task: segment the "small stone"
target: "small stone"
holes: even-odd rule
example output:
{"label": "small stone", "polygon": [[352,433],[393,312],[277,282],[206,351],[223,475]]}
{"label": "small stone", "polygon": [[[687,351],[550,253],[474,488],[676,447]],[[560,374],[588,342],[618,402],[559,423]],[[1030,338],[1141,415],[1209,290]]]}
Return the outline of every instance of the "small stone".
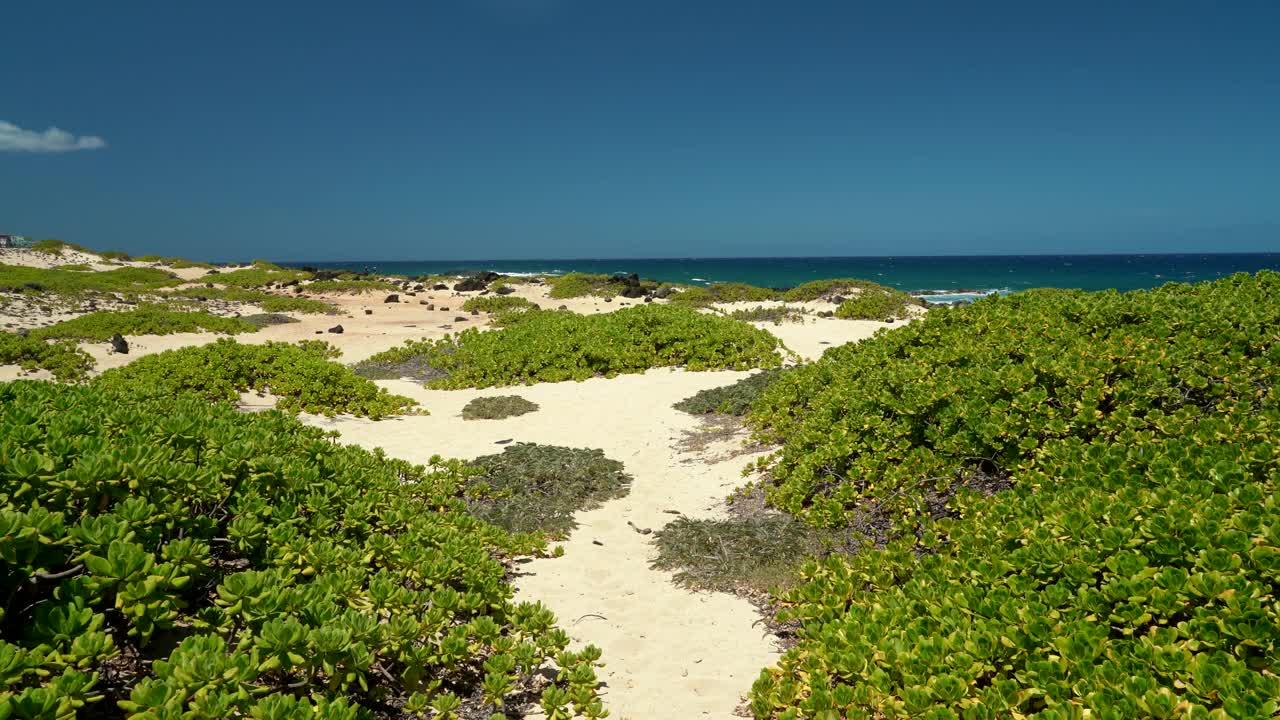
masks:
{"label": "small stone", "polygon": [[473,316],[477,316],[479,315],[479,311],[474,309],[469,312]]}
{"label": "small stone", "polygon": [[455,322],[465,322],[469,319],[468,318],[464,316],[455,316],[454,321]]}
{"label": "small stone", "polygon": [[368,308],[364,309],[364,314],[367,315],[372,315],[373,313],[372,309],[366,309]]}
{"label": "small stone", "polygon": [[119,333],[115,333],[110,339],[110,343],[114,352],[121,354],[128,354],[129,350],[129,346],[127,342]]}
{"label": "small stone", "polygon": [[557,309],[563,311],[567,311],[568,309],[567,305],[566,305],[561,304]]}
{"label": "small stone", "polygon": [[387,295],[383,302],[386,303],[399,303],[399,296],[396,294]]}
{"label": "small stone", "polygon": [[329,328],[327,332],[335,334],[343,334],[344,330],[343,326],[340,324],[333,327]]}

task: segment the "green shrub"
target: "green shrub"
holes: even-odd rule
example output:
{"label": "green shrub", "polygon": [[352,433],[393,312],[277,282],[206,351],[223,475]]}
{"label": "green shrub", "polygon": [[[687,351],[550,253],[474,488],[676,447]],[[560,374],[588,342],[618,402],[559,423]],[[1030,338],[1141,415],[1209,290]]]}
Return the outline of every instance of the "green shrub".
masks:
{"label": "green shrub", "polygon": [[358,294],[375,291],[384,292],[396,292],[399,288],[395,285],[386,281],[364,280],[321,280],[308,283],[306,287],[309,291],[319,293],[348,294]]}
{"label": "green shrub", "polygon": [[734,283],[714,283],[705,287],[691,286],[682,287],[680,292],[672,294],[669,299],[672,303],[698,307],[714,303],[753,302],[766,301],[779,299],[779,293],[771,289],[733,282]]}
{"label": "green shrub", "polygon": [[336,314],[336,309],[332,305],[315,299],[275,294],[264,291],[234,287],[228,288],[216,288],[196,287],[173,291],[172,295],[181,297],[255,304],[268,313],[295,312],[306,314]]}
{"label": "green shrub", "polygon": [[1054,440],[1038,468],[1022,476],[1020,489],[990,498],[964,494],[955,503],[960,520],[940,520],[922,534],[892,543],[885,549],[809,564],[802,573],[807,582],[785,595],[781,621],[802,621],[801,642],[753,684],[751,706],[757,718],[886,716],[906,707],[919,717],[1030,717],[1274,717],[1280,684],[1273,670],[1280,634],[1276,573],[1280,562],[1280,497],[1276,487],[1280,420],[1273,401],[1266,412],[1202,417],[1181,437],[1127,431],[1114,440]]}
{"label": "green shrub", "polygon": [[82,246],[55,239],[46,239],[34,243],[29,247],[33,251],[60,257],[64,251],[69,250],[84,252],[91,252]]}
{"label": "green shrub", "polygon": [[144,304],[127,311],[98,311],[67,320],[33,331],[32,336],[54,339],[107,340],[117,333],[128,336],[139,335],[163,335],[176,333],[205,331],[232,334],[255,331],[255,327],[241,319],[220,317],[204,312],[175,311],[160,305]]}
{"label": "green shrub", "polygon": [[307,280],[311,274],[298,270],[286,269],[266,263],[260,266],[256,260],[254,266],[226,272],[221,272],[205,279],[223,286],[247,288],[261,287],[274,283],[284,282],[292,280]]}
{"label": "green shrub", "polygon": [[376,419],[409,411],[417,403],[407,398],[391,394],[366,379],[357,376],[348,368],[330,360],[338,351],[320,340],[294,344],[271,342],[259,345],[240,344],[225,338],[208,345],[171,350],[142,357],[123,367],[106,371],[94,381],[98,386],[139,391],[153,387],[169,393],[191,392],[213,402],[236,402],[243,391],[269,392],[279,397],[278,405],[281,409],[327,415],[350,414]]}
{"label": "green shrub", "polygon": [[518,396],[493,396],[476,398],[468,402],[462,410],[462,417],[466,420],[489,419],[503,419],[527,414],[535,411],[540,407],[536,404]]}
{"label": "green shrub", "polygon": [[528,313],[541,311],[538,305],[522,297],[492,295],[494,296],[477,296],[469,298],[462,306],[463,311],[477,311],[492,314],[492,322],[496,325],[506,325],[519,320]]}
{"label": "green shrub", "polygon": [[36,292],[75,295],[90,292],[109,292],[132,293],[151,291],[180,284],[181,280],[169,272],[161,269],[127,267],[98,272],[80,272],[54,268],[48,269],[0,264],[0,292]]}
{"label": "green shrub", "polygon": [[610,283],[611,276],[599,274],[577,273],[568,273],[549,279],[549,298],[564,299],[589,296],[610,297],[616,296],[620,289],[620,285]]}
{"label": "green shrub", "polygon": [[535,303],[522,297],[510,296],[488,295],[490,296],[475,296],[467,299],[462,306],[463,311],[477,311],[489,313],[501,313],[515,309],[524,310],[538,307]]}
{"label": "green shrub", "polygon": [[785,291],[782,295],[783,300],[789,302],[805,302],[831,298],[842,295],[847,296],[860,291],[883,291],[892,289],[874,282],[852,278],[830,278],[806,283]]}
{"label": "green shrub", "polygon": [[502,453],[478,458],[470,463],[482,472],[471,479],[468,488],[468,507],[479,517],[510,532],[534,533],[561,539],[578,526],[573,516],[577,511],[592,509],[608,500],[626,496],[632,479],[619,462],[606,458],[602,451],[521,443],[506,447]]}
{"label": "green shrub", "polygon": [[115,251],[107,250],[95,253],[105,260],[125,261],[129,261],[132,259],[129,254],[121,251]]}
{"label": "green shrub", "polygon": [[[885,547],[807,565],[803,584],[783,596],[782,621],[801,621],[800,643],[754,683],[750,706],[757,718],[891,717],[1274,717],[1280,686],[1273,669],[1280,638],[1280,514],[1280,394],[1280,364],[1274,330],[1280,323],[1280,273],[1261,272],[1193,286],[1175,285],[1128,294],[1034,291],[931,314],[903,329],[828,351],[820,361],[785,374],[754,404],[751,417],[763,437],[786,443],[765,465],[769,501],[818,525],[866,527]],[[1007,475],[1014,489],[994,494],[966,479],[985,472]]]}
{"label": "green shrub", "polygon": [[49,343],[39,337],[19,335],[0,331],[0,365],[16,365],[27,371],[42,369],[50,372],[60,381],[76,381],[83,380],[94,365],[94,359],[71,342]]}
{"label": "green shrub", "polygon": [[89,265],[81,263],[75,263],[58,266],[58,269],[66,271],[84,272],[89,271],[93,271],[93,267]]}
{"label": "green shrub", "polygon": [[188,260],[183,258],[164,258],[162,261],[172,268],[177,269],[195,268],[212,269],[215,267],[212,263]]}
{"label": "green shrub", "polygon": [[483,331],[472,329],[437,340],[411,341],[369,359],[371,365],[417,360],[445,375],[429,382],[432,387],[447,388],[479,387],[573,380],[637,372],[656,367],[681,366],[691,370],[742,369],[780,365],[779,341],[767,332],[739,322],[683,308],[645,305],[594,315],[553,312],[526,313],[521,321],[499,330]]}
{"label": "green shrub", "polygon": [[584,718],[602,717],[594,668],[601,656],[594,647],[568,653],[569,637],[540,603],[514,603],[507,565],[515,557],[545,550],[541,538],[505,532],[468,514],[462,494],[474,471],[456,460],[419,467],[351,446],[335,445],[331,435],[278,413],[244,414],[188,397],[20,382],[0,385],[0,456],[5,458],[0,494],[0,570],[7,606],[0,623],[0,650],[4,671],[0,715],[17,718],[119,717],[137,720],[161,718],[312,718],[328,720],[386,717],[490,716],[540,699],[552,717],[574,717],[570,696]]}
{"label": "green shrub", "polygon": [[937,478],[941,490],[949,478],[981,461],[1013,473],[1035,466],[1042,445],[1051,439],[1112,437],[1125,430],[1175,432],[1200,408],[1249,396],[1280,378],[1265,328],[1280,321],[1280,274],[1268,272],[1194,286],[1176,285],[1128,294],[1037,290],[950,309],[873,339],[828,350],[821,360],[783,375],[755,404],[750,419],[765,441],[786,443],[767,463],[778,483],[769,496],[774,504],[823,524],[845,522],[846,513],[867,501],[880,501],[923,478]]}
{"label": "green shrub", "polygon": [[881,287],[879,288],[865,288],[856,292],[853,296],[840,304],[835,311],[835,317],[847,319],[884,320],[889,318],[904,319],[911,317],[911,309],[924,306],[925,302],[906,293],[890,288]]}
{"label": "green shrub", "polygon": [[677,403],[673,407],[678,410],[692,414],[704,414],[721,413],[740,417],[745,416],[753,404],[780,376],[783,370],[779,368],[763,370],[729,385],[700,391],[694,395]]}
{"label": "green shrub", "polygon": [[788,322],[803,322],[805,315],[802,311],[785,306],[775,306],[771,307],[759,306],[754,308],[734,310],[725,314],[730,318],[745,322],[768,322],[778,325]]}

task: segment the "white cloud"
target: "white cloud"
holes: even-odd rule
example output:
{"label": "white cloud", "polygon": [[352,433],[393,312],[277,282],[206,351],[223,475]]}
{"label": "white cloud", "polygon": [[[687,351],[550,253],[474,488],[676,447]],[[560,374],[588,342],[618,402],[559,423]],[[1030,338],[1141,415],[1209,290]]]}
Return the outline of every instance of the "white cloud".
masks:
{"label": "white cloud", "polygon": [[11,123],[0,121],[0,151],[18,152],[51,153],[98,149],[106,146],[105,140],[97,136],[86,135],[78,137],[68,132],[52,126],[42,132],[23,129]]}

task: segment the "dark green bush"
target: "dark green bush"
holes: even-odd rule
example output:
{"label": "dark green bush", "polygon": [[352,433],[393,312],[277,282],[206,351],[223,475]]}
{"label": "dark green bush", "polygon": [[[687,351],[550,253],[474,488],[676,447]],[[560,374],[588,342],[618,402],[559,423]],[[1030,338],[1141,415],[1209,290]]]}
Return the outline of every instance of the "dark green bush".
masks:
{"label": "dark green bush", "polygon": [[541,604],[514,603],[505,563],[515,556],[543,551],[545,542],[534,536],[509,534],[468,514],[462,495],[473,471],[454,460],[423,468],[334,442],[330,435],[279,413],[243,414],[187,396],[24,382],[0,385],[0,575],[6,606],[0,621],[0,718],[309,718],[331,720],[383,717],[484,717],[540,700],[548,716],[559,717],[604,715],[596,696],[598,649],[566,652],[569,637]]}
{"label": "dark green bush", "polygon": [[230,339],[220,339],[208,345],[171,350],[139,358],[128,365],[105,372],[93,382],[100,387],[140,392],[152,388],[173,394],[193,393],[213,402],[236,402],[243,391],[269,392],[279,397],[278,406],[282,409],[328,415],[347,414],[379,418],[408,412],[417,403],[407,398],[391,394],[364,378],[358,377],[347,367],[330,360],[338,353],[325,342],[311,341],[294,344],[270,342],[259,345],[240,344]]}
{"label": "dark green bush", "polygon": [[516,395],[475,398],[467,403],[462,410],[462,417],[467,420],[488,419],[501,419],[523,415],[536,411],[540,406]]}
{"label": "dark green bush", "polygon": [[783,370],[779,368],[763,370],[729,385],[700,391],[694,395],[677,403],[673,407],[678,410],[692,414],[702,414],[721,413],[740,417],[746,415],[757,398],[780,377]]}
{"label": "dark green bush", "polygon": [[470,463],[482,472],[469,480],[468,505],[477,516],[510,532],[534,533],[562,539],[578,525],[573,516],[577,511],[596,508],[605,501],[625,496],[629,491],[631,476],[625,473],[622,464],[604,456],[603,451],[521,443],[506,447],[502,453],[478,458]]}
{"label": "dark green bush", "polygon": [[248,315],[241,318],[244,322],[258,329],[276,325],[298,323],[299,320],[291,316],[279,313],[263,313],[259,314]]}

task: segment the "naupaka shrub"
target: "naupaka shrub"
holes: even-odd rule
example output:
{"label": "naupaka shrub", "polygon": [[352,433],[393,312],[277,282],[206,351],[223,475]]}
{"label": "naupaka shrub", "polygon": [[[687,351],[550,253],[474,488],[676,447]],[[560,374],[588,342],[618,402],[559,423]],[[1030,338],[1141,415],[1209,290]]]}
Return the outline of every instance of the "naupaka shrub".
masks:
{"label": "naupaka shrub", "polygon": [[540,603],[514,603],[506,567],[514,556],[544,552],[540,537],[508,533],[469,514],[463,497],[473,469],[464,463],[436,459],[426,468],[334,442],[331,435],[279,412],[245,414],[186,395],[23,381],[0,385],[0,576],[6,602],[0,620],[0,718],[118,717],[139,720],[178,718],[318,718],[485,717],[535,701],[549,718],[602,717],[595,673],[599,650],[566,651],[568,636]]}
{"label": "naupaka shrub", "polygon": [[[833,349],[815,364],[784,373],[753,407],[752,417],[763,435],[785,443],[769,462],[768,495],[775,504],[820,525],[854,525],[889,507],[901,520],[885,546],[806,565],[802,585],[784,594],[782,619],[802,622],[799,643],[753,685],[750,706],[757,718],[1259,718],[1275,717],[1280,689],[1275,667],[1280,640],[1280,392],[1280,274],[1266,272],[1192,286],[1172,285],[1133,294],[1033,291],[929,314],[925,319],[854,346]],[[965,476],[976,471],[1004,473],[1014,489],[988,496],[963,488]]]}
{"label": "naupaka shrub", "polygon": [[106,371],[93,382],[98,386],[142,392],[152,387],[173,394],[189,392],[211,401],[233,403],[244,392],[268,392],[278,397],[277,406],[281,409],[327,415],[351,414],[375,419],[408,412],[417,404],[412,399],[392,394],[343,365],[332,361],[338,351],[323,341],[305,341],[294,344],[275,342],[243,344],[224,338],[210,344],[170,350],[142,357],[125,366]]}
{"label": "naupaka shrub", "polygon": [[564,312],[526,312],[519,321],[499,330],[485,331],[471,329],[437,340],[412,341],[368,359],[369,363],[396,363],[418,358],[445,375],[429,382],[431,387],[446,388],[484,387],[587,379],[592,377],[641,372],[655,367],[678,366],[692,370],[745,369],[780,365],[779,342],[772,334],[741,322],[684,308],[651,305],[631,307],[615,312],[587,315]]}
{"label": "naupaka shrub", "polygon": [[1280,326],[1280,273],[1266,272],[1196,285],[1173,285],[1132,293],[1038,290],[985,299],[967,307],[933,310],[922,319],[868,340],[827,350],[820,360],[785,373],[763,393],[748,416],[760,439],[783,446],[760,464],[771,473],[769,498],[772,504],[821,524],[844,525],[867,502],[891,501],[907,512],[912,508],[903,491],[910,486],[945,492],[959,472],[974,468],[1017,474],[1036,467],[1044,446],[1054,439],[1113,439],[1127,431],[1176,436],[1202,415],[1239,403],[1256,404],[1266,398],[1280,377],[1280,348],[1274,328]]}
{"label": "naupaka shrub", "polygon": [[61,341],[50,343],[41,338],[28,335],[24,336],[7,332],[0,332],[0,365],[17,365],[26,371],[45,370],[51,372],[56,379],[64,381],[77,381],[85,379],[94,365],[93,358],[71,341]]}

